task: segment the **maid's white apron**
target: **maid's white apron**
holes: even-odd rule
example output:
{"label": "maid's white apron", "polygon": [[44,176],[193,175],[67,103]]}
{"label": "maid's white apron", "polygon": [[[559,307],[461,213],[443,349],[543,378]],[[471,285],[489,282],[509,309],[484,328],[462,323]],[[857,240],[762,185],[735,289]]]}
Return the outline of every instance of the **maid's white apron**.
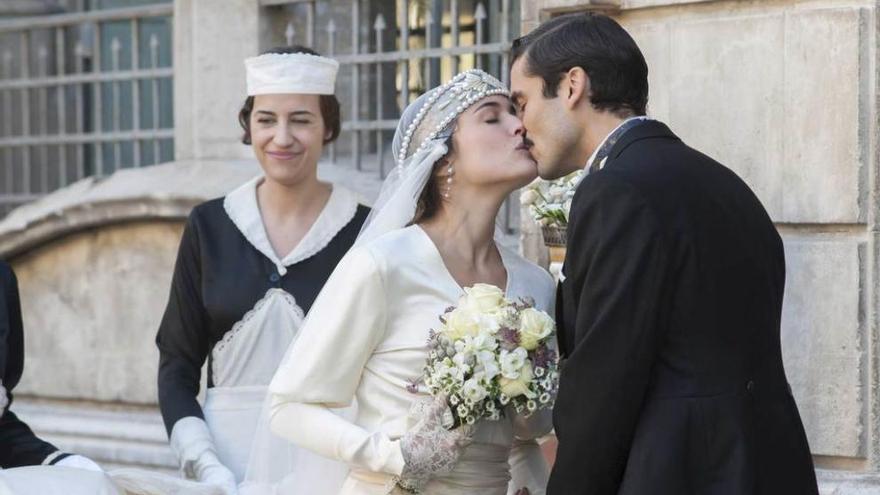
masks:
{"label": "maid's white apron", "polygon": [[268,385],[304,320],[304,313],[291,295],[282,289],[273,288],[215,345],[212,354],[212,373],[213,387],[207,389],[203,410],[206,422],[212,434],[219,460],[234,473],[239,483],[243,480],[246,472],[256,429],[259,422]]}

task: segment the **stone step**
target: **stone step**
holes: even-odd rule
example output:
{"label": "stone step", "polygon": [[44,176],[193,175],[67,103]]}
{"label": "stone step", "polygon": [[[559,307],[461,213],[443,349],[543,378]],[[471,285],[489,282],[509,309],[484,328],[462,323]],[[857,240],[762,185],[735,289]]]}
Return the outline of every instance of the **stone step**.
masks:
{"label": "stone step", "polygon": [[64,451],[79,453],[91,458],[108,469],[116,467],[139,467],[171,473],[176,472],[176,462],[170,449],[159,411],[155,406],[135,406],[94,402],[17,398],[11,409],[42,438],[54,444]]}

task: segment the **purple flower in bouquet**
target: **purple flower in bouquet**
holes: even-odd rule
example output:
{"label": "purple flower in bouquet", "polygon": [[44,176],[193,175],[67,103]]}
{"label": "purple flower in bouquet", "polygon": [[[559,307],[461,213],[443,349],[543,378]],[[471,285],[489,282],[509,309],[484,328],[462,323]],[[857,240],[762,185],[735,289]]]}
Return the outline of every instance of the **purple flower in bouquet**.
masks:
{"label": "purple flower in bouquet", "polygon": [[530,356],[535,367],[546,369],[553,365],[555,366],[557,359],[557,355],[555,351],[547,346],[545,345],[537,348],[532,352]]}
{"label": "purple flower in bouquet", "polygon": [[516,349],[519,345],[520,341],[519,332],[516,330],[508,327],[504,327],[499,330],[498,335],[501,347],[506,350],[512,350]]}

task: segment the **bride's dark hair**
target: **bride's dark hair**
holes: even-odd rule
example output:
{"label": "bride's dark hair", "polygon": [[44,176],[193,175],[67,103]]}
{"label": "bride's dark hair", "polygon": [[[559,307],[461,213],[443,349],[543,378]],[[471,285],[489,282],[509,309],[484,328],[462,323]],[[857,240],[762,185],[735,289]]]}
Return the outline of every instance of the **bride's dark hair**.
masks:
{"label": "bride's dark hair", "polygon": [[440,189],[441,182],[437,174],[442,168],[447,166],[447,158],[453,151],[453,137],[450,135],[445,142],[449,151],[446,155],[435,163],[427,183],[417,201],[415,213],[413,219],[410,224],[416,224],[431,219],[439,211],[443,198]]}

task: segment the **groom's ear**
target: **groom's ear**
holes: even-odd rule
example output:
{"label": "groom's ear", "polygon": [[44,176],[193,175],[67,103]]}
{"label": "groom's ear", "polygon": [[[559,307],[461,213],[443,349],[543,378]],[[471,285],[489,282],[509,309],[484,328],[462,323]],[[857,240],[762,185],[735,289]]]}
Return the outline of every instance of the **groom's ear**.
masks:
{"label": "groom's ear", "polygon": [[583,68],[576,66],[568,70],[562,78],[559,94],[565,99],[566,106],[572,110],[580,103],[583,98],[588,98],[590,90],[590,84],[589,77]]}

